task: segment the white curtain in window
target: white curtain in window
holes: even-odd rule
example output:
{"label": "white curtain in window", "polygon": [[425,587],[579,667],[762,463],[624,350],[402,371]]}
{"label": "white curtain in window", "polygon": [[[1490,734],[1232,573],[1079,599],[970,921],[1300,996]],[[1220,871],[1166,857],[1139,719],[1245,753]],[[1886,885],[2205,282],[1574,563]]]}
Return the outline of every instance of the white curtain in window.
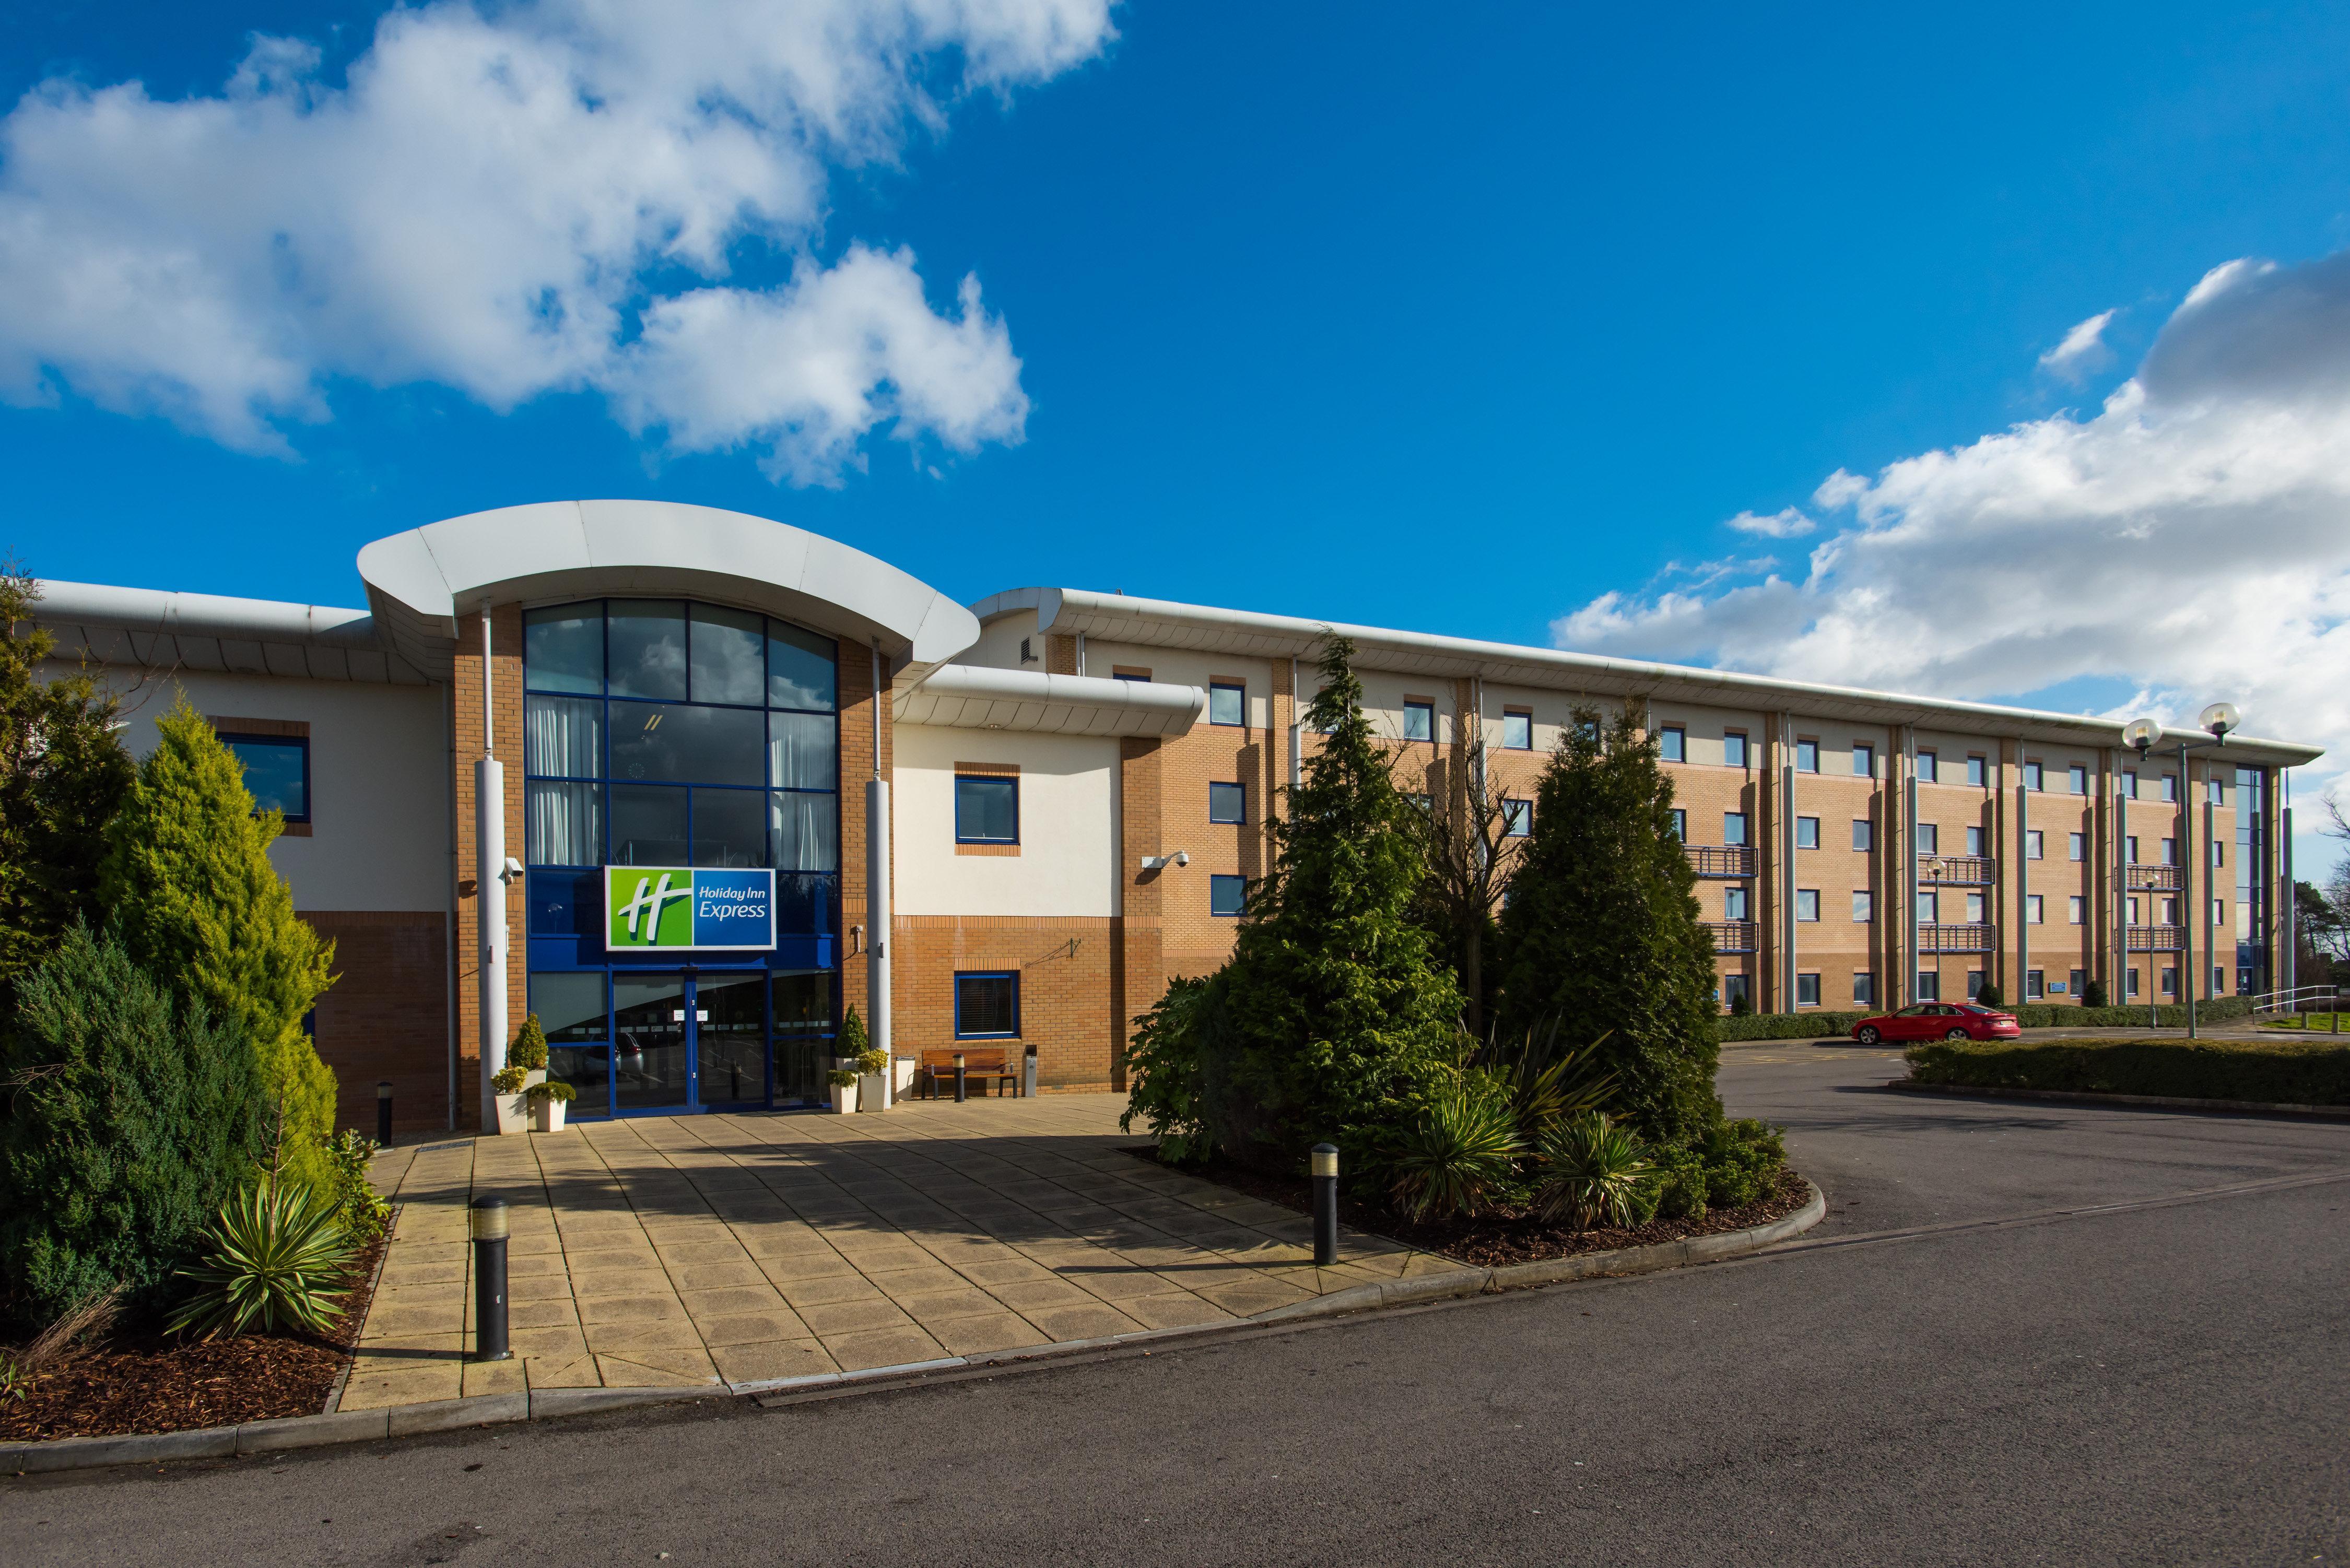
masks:
{"label": "white curtain in window", "polygon": [[828,790],[837,788],[836,721],[827,715],[779,712],[769,713],[770,783],[776,787]]}
{"label": "white curtain in window", "polygon": [[602,862],[603,830],[601,820],[602,785],[532,780],[526,791],[526,858],[533,865],[595,867]]}
{"label": "white curtain in window", "polygon": [[529,701],[525,728],[525,771],[532,775],[563,777],[600,777],[602,703],[596,700],[532,697]]}
{"label": "white curtain in window", "polygon": [[833,871],[838,868],[837,795],[773,792],[770,795],[770,838],[774,866],[780,871]]}

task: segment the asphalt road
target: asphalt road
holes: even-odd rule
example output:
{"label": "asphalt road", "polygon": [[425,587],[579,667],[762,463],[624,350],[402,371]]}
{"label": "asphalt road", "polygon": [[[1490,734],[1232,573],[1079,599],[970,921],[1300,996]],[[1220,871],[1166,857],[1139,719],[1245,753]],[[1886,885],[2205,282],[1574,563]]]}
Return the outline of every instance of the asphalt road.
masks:
{"label": "asphalt road", "polygon": [[766,1409],[733,1402],[283,1457],[0,1482],[0,1558],[13,1563],[2134,1563],[2339,1562],[2350,1549],[2350,1464],[2344,1459],[2350,1126],[1896,1096],[1872,1087],[1898,1069],[1883,1054],[1796,1045],[1731,1052],[1721,1079],[1732,1109],[1784,1122],[1796,1158],[1830,1193],[1831,1217],[1794,1248],[1755,1259],[1628,1281],[1596,1282],[1037,1372]]}

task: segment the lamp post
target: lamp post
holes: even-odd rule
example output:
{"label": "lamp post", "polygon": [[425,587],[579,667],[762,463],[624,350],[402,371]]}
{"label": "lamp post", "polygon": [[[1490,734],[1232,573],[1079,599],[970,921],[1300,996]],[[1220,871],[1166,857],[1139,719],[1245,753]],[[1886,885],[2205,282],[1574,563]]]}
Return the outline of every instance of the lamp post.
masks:
{"label": "lamp post", "polygon": [[[2212,739],[2190,741],[2183,734],[2178,739],[2180,865],[2182,873],[2181,900],[2195,897],[2209,900],[2208,870],[2199,894],[2194,872],[2198,869],[2193,830],[2194,794],[2189,770],[2189,753],[2194,750],[2224,747],[2227,734],[2240,725],[2241,714],[2233,704],[2220,701],[2204,708],[2198,722]],[[2189,1039],[2199,1037],[2194,992],[2198,980],[2193,936],[2195,919],[2204,910],[2181,908],[2182,956],[2181,967]],[[2122,737],[2145,763],[2153,747],[2165,738],[2161,724],[2142,717],[2126,724]]]}

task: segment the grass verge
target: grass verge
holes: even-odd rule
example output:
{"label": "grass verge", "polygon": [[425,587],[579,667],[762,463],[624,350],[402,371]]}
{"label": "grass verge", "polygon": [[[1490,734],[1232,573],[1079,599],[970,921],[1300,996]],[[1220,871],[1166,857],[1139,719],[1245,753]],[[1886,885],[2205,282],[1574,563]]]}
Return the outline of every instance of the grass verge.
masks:
{"label": "grass verge", "polygon": [[1920,1044],[1904,1053],[1918,1083],[1994,1088],[2019,1088],[2316,1106],[2350,1106],[2350,1042],[2202,1041],[2139,1038]]}

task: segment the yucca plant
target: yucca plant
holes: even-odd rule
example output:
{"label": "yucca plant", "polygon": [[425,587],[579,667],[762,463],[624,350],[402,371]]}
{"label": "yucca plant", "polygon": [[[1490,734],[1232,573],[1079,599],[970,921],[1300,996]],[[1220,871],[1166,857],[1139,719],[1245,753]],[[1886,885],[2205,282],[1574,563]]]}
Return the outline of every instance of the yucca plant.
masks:
{"label": "yucca plant", "polygon": [[1543,1218],[1555,1223],[1564,1219],[1580,1230],[1601,1226],[1622,1228],[1638,1222],[1643,1206],[1643,1188],[1653,1169],[1644,1142],[1631,1130],[1611,1121],[1604,1113],[1590,1112],[1555,1124],[1545,1134],[1539,1147],[1542,1179],[1536,1200]]}
{"label": "yucca plant", "polygon": [[192,1332],[206,1339],[250,1332],[328,1331],[342,1314],[336,1302],[355,1253],[333,1197],[304,1185],[271,1183],[244,1190],[224,1204],[217,1220],[204,1232],[205,1251],[197,1263],[179,1272],[196,1285],[195,1293],[172,1316],[167,1325],[172,1333]]}
{"label": "yucca plant", "polygon": [[1558,1018],[1547,1015],[1516,1034],[1504,1037],[1498,1028],[1476,1054],[1476,1064],[1490,1071],[1505,1087],[1514,1106],[1522,1138],[1537,1145],[1554,1124],[1601,1109],[1616,1088],[1616,1075],[1598,1067],[1596,1054],[1607,1034],[1579,1045],[1560,1044]]}
{"label": "yucca plant", "polygon": [[1506,1089],[1487,1074],[1471,1071],[1431,1099],[1401,1141],[1393,1162],[1392,1193],[1399,1208],[1412,1220],[1469,1212],[1511,1181],[1522,1149],[1515,1116]]}

